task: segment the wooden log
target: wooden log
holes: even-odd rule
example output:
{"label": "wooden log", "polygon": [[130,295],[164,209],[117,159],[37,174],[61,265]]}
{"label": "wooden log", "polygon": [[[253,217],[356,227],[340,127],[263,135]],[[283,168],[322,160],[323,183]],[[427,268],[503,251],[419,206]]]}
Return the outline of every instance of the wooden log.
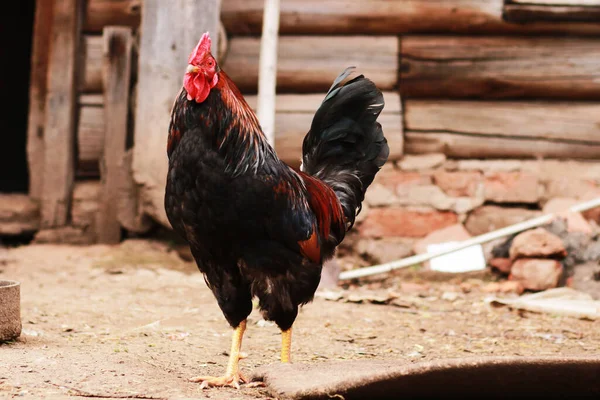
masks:
{"label": "wooden log", "polygon": [[466,157],[487,158],[508,157],[513,158],[528,157],[572,158],[600,158],[600,103],[511,102],[407,100],[405,104],[406,138],[406,153],[442,152],[451,157]]}
{"label": "wooden log", "polygon": [[190,51],[196,46],[201,35],[206,31],[210,31],[214,53],[218,48],[219,12],[220,0],[182,0],[166,2],[162,0],[144,0],[141,31],[135,123],[133,168],[135,181],[143,187],[141,195],[144,200],[144,212],[150,215],[164,226],[170,227],[164,208],[164,191],[168,167],[165,147],[165,143],[172,105],[182,86],[182,80]]}
{"label": "wooden log", "polygon": [[30,196],[19,194],[0,194],[0,235],[5,236],[9,236],[31,234],[35,232],[39,229],[40,217],[39,203]]}
{"label": "wooden log", "polygon": [[116,198],[118,210],[118,220],[121,226],[128,231],[140,234],[148,232],[153,227],[154,223],[147,215],[143,214],[143,202],[138,185],[134,182],[132,164],[133,156],[133,152],[131,149],[126,152],[122,161],[123,168],[119,170],[120,175],[118,193]]}
{"label": "wooden log", "polygon": [[48,90],[46,98],[46,107],[44,145],[45,150],[44,165],[44,180],[42,198],[42,227],[65,226],[68,220],[72,187],[74,178],[75,152],[75,133],[77,70],[77,56],[81,18],[83,7],[83,0],[55,0],[54,5],[52,31],[52,42],[48,68]]}
{"label": "wooden log", "polygon": [[420,36],[402,37],[401,46],[400,89],[403,97],[426,97],[467,98],[471,97],[494,98],[537,98],[600,99],[600,71],[597,61],[600,57],[599,41],[592,38],[496,37]]}
{"label": "wooden log", "polygon": [[[356,66],[359,71],[372,80],[383,90],[391,90],[397,86],[398,68],[398,51],[399,45],[397,37],[353,36],[344,37],[324,36],[282,36],[279,40],[277,70],[277,88],[279,92],[288,91],[299,93],[307,93],[326,92],[337,75],[349,66]],[[260,38],[237,37],[229,41],[229,50],[222,67],[244,93],[256,93],[258,80],[258,71],[260,47]]]}
{"label": "wooden log", "polygon": [[87,0],[87,10],[85,18],[84,31],[86,32],[101,33],[105,26],[115,25],[126,26],[133,28],[138,28],[140,24],[142,0]]}
{"label": "wooden log", "polygon": [[[340,0],[333,1],[313,0],[286,0],[281,3],[280,30],[281,34],[389,34],[422,33],[501,34],[555,34],[568,33],[584,35],[597,35],[600,31],[600,23],[547,23],[517,24],[505,21],[502,16],[504,0]],[[229,34],[240,35],[256,35],[261,33],[263,6],[264,0],[223,0],[221,18]]]}
{"label": "wooden log", "polygon": [[511,137],[501,137],[477,135],[468,135],[453,133],[422,132],[407,130],[405,136],[405,150],[406,154],[442,153],[449,157],[462,158],[545,158],[568,159],[600,159],[600,144],[588,144],[580,142],[553,142],[536,139],[527,139]]}
{"label": "wooden log", "polygon": [[561,5],[549,6],[530,4],[506,4],[504,7],[504,16],[506,21],[517,23],[548,22],[583,22],[594,23],[600,20],[600,7],[570,6]]}
{"label": "wooden log", "polygon": [[128,120],[131,65],[132,37],[131,27],[105,27],[103,32],[104,44],[104,105],[105,125],[103,153],[101,160],[101,191],[99,204],[100,208],[97,229],[97,238],[100,243],[114,244],[120,242],[121,236],[121,228],[118,218],[118,199],[122,176],[121,172],[124,168],[123,162],[125,155],[128,130]]}
{"label": "wooden log", "polygon": [[48,1],[41,1],[36,3],[33,40],[33,46],[31,56],[30,90],[29,95],[29,109],[27,139],[27,153],[29,176],[29,197],[38,200],[42,197],[44,168],[44,139],[45,107],[47,87],[47,74],[53,16],[53,3]]}
{"label": "wooden log", "polygon": [[100,185],[100,181],[81,181],[74,184],[72,196],[71,223],[67,226],[43,229],[37,232],[34,238],[34,243],[57,243],[81,245],[86,245],[96,243],[96,226],[98,217]]}
{"label": "wooden log", "polygon": [[[81,43],[82,49],[80,52],[81,56],[81,68],[80,66],[81,75],[79,81],[79,92],[84,94],[95,93],[99,93],[103,91],[103,40],[101,35],[83,35]],[[133,57],[132,59],[131,77],[135,80],[137,73],[137,66]]]}
{"label": "wooden log", "polygon": [[103,76],[102,72],[103,64],[103,40],[101,35],[83,35],[81,39],[81,46],[82,46],[80,54],[81,66],[80,68],[81,74],[79,78],[79,85],[78,90],[82,93],[98,93],[103,91]]}
{"label": "wooden log", "polygon": [[[302,141],[309,128],[315,112],[323,99],[324,94],[310,94],[306,95],[278,95],[276,99],[275,140],[275,147],[280,158],[291,165],[298,166],[300,162]],[[79,149],[79,172],[88,177],[97,176],[98,172],[98,161],[101,156],[104,143],[104,112],[102,106],[97,105],[102,96],[94,95],[89,95],[80,97],[81,102],[78,139]],[[390,160],[398,160],[403,154],[402,113],[400,97],[394,92],[383,92],[386,104],[379,120],[382,125],[390,146]],[[257,100],[256,96],[245,96],[251,107],[256,108]]]}
{"label": "wooden log", "polygon": [[[77,177],[99,177],[99,161],[103,154],[105,131],[105,114],[103,105],[85,104],[80,105],[78,113],[77,148],[78,149],[77,172]],[[99,96],[92,98],[95,102]]]}

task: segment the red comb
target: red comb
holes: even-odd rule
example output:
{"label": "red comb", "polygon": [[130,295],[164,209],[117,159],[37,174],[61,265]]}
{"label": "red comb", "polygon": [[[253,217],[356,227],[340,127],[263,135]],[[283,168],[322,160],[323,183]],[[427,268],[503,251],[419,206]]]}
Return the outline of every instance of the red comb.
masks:
{"label": "red comb", "polygon": [[192,64],[194,61],[199,62],[201,61],[205,54],[210,52],[212,42],[208,32],[205,32],[200,39],[200,40],[195,48],[191,53],[188,59],[188,64]]}

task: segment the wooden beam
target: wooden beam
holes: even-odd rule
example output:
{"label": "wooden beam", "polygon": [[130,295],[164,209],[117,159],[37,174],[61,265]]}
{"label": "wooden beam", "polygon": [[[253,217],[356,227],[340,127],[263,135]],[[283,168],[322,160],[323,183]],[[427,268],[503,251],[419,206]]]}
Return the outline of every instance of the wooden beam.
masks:
{"label": "wooden beam", "polygon": [[507,157],[600,158],[600,103],[580,103],[510,102],[407,100],[405,104],[406,138],[406,153],[442,152],[451,157],[480,158]]}
{"label": "wooden beam", "polygon": [[[277,71],[277,92],[311,93],[326,92],[337,75],[349,66],[356,66],[358,71],[374,81],[381,90],[391,90],[397,86],[398,74],[398,56],[399,42],[396,36],[377,37],[373,36],[281,36],[279,40]],[[260,46],[260,38],[237,37],[230,40],[228,54],[222,66],[243,93],[256,93],[258,80],[258,70]]]}
{"label": "wooden beam", "polygon": [[539,158],[574,159],[600,159],[600,144],[588,144],[580,142],[553,142],[537,139],[510,137],[499,137],[479,135],[468,135],[455,133],[424,132],[407,130],[405,136],[405,150],[407,154],[444,153],[447,157],[464,158],[514,158],[521,159],[528,158],[532,159]]}
{"label": "wooden beam", "polygon": [[[293,95],[278,95],[276,99],[275,142],[278,156],[283,160],[291,165],[298,166],[300,161],[303,139],[309,129],[315,112],[323,99],[324,94],[315,94]],[[98,176],[98,161],[102,154],[104,145],[105,125],[105,114],[102,104],[102,97],[97,95],[86,95],[80,97],[81,108],[78,133],[79,165],[79,173],[87,178]],[[390,146],[390,160],[398,160],[403,154],[403,136],[402,109],[400,97],[396,92],[383,92],[386,104],[379,119]],[[248,102],[255,110],[257,102],[256,96],[245,96]]]}
{"label": "wooden beam", "polygon": [[140,46],[135,124],[133,167],[135,180],[142,188],[141,196],[145,199],[143,213],[150,215],[166,227],[170,227],[164,208],[164,191],[168,167],[166,152],[166,138],[172,105],[181,88],[189,54],[194,48],[203,33],[209,31],[211,35],[214,53],[218,48],[218,40],[220,0],[182,0],[165,2],[164,0],[144,0],[140,33]]}
{"label": "wooden beam", "polygon": [[101,35],[83,35],[81,39],[81,49],[80,53],[81,57],[81,74],[79,78],[79,85],[78,89],[80,93],[101,93],[103,90],[103,39]]}
{"label": "wooden beam", "polygon": [[506,3],[521,4],[532,4],[550,6],[561,6],[581,7],[600,6],[600,0],[506,0]]}
{"label": "wooden beam", "polygon": [[[336,0],[329,1],[317,0],[285,0],[281,5],[280,33],[285,34],[350,34],[355,35],[368,34],[443,33],[479,34],[555,34],[568,33],[584,35],[597,35],[600,31],[600,23],[547,23],[517,24],[508,22],[503,19],[503,10],[504,0]],[[260,35],[264,0],[223,0],[222,13],[221,17],[228,33],[236,35]]]}
{"label": "wooden beam", "polygon": [[101,167],[101,188],[97,229],[97,238],[100,243],[114,244],[120,242],[121,236],[121,228],[118,218],[118,198],[120,194],[119,190],[122,185],[121,180],[122,176],[121,172],[125,167],[123,163],[125,155],[128,130],[128,121],[131,63],[132,39],[131,27],[105,27],[103,35],[104,39],[104,102],[105,130],[103,152]]}
{"label": "wooden beam", "polygon": [[503,12],[506,21],[518,23],[547,22],[581,22],[598,23],[600,20],[600,1],[594,0],[560,0],[556,1],[548,0],[515,0],[506,2]]}
{"label": "wooden beam", "polygon": [[27,151],[29,175],[29,196],[37,201],[41,198],[43,189],[44,161],[44,136],[45,110],[47,87],[47,75],[50,47],[50,40],[52,36],[53,6],[52,1],[37,1],[36,5],[33,36],[33,44],[31,56],[30,90],[29,95],[29,109],[27,139]]}
{"label": "wooden beam", "polygon": [[579,99],[583,100],[600,99],[600,48],[598,39],[563,37],[509,37],[419,36],[402,37],[401,46],[400,89],[403,97],[452,98],[530,98]]}
{"label": "wooden beam", "polygon": [[78,114],[77,143],[77,177],[99,177],[99,163],[103,153],[105,133],[105,114],[102,101],[99,105],[80,103]]}
{"label": "wooden beam", "polygon": [[55,0],[53,18],[51,51],[48,68],[48,90],[46,100],[46,107],[44,145],[45,150],[44,165],[44,180],[42,198],[42,227],[53,227],[66,225],[68,221],[71,195],[74,177],[76,96],[77,73],[77,59],[81,16],[83,8],[83,0]]}
{"label": "wooden beam", "polygon": [[0,235],[5,236],[32,234],[39,229],[40,216],[39,213],[39,204],[29,196],[22,194],[8,194],[0,193]]}
{"label": "wooden beam", "polygon": [[85,32],[101,33],[104,27],[114,25],[127,26],[133,28],[138,28],[140,24],[142,0],[87,0],[87,6],[84,27]]}

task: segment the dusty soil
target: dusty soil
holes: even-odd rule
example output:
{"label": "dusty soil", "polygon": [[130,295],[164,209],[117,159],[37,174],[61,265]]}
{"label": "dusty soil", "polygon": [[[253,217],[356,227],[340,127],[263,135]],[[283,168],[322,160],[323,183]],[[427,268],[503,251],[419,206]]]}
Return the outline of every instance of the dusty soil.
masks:
{"label": "dusty soil", "polygon": [[[26,398],[97,397],[250,399],[268,397],[265,389],[257,388],[199,390],[199,385],[186,381],[190,377],[200,374],[220,374],[226,366],[231,331],[194,265],[183,261],[163,243],[131,240],[115,247],[103,246],[80,247],[39,245],[15,248],[0,252],[0,278],[21,281],[23,333],[19,340],[0,345],[0,399],[21,396]],[[316,362],[335,359],[395,359],[408,363],[431,359],[487,355],[596,355],[600,349],[600,322],[512,311],[506,308],[491,308],[484,300],[489,294],[483,291],[488,275],[462,282],[458,279],[426,282],[429,277],[416,271],[406,271],[387,280],[356,288],[343,296],[355,302],[331,301],[336,297],[326,293],[304,308],[298,317],[294,332],[293,359],[297,362]],[[242,349],[250,356],[241,363],[247,373],[262,365],[277,362],[280,341],[278,328],[262,320],[258,312],[253,312]],[[379,301],[395,297],[393,304],[377,305],[367,300]],[[363,296],[352,296],[358,290]]]}

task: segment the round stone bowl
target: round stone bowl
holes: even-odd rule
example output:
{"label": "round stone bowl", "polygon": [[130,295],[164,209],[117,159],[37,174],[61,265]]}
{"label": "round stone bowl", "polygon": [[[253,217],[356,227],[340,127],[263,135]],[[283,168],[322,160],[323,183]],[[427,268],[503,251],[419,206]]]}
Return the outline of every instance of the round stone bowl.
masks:
{"label": "round stone bowl", "polygon": [[20,313],[20,283],[16,281],[8,281],[0,280],[0,342],[12,340],[17,338],[20,336],[22,327]]}

